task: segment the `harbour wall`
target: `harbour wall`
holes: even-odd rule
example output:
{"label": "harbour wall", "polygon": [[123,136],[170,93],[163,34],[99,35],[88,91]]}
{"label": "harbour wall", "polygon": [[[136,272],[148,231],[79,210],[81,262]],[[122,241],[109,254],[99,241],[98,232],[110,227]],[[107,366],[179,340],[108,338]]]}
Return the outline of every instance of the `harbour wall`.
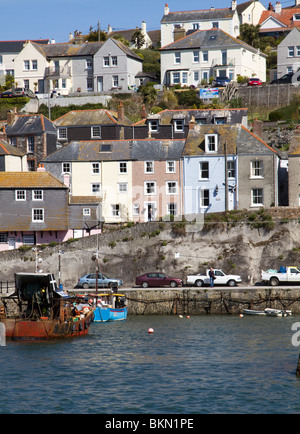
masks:
{"label": "harbour wall", "polygon": [[240,287],[225,289],[227,288],[217,289],[203,288],[199,289],[191,288],[185,288],[172,290],[166,289],[158,290],[154,289],[148,290],[140,289],[128,290],[124,291],[128,302],[128,315],[193,315],[226,314],[240,314],[245,309],[263,310],[268,307],[271,308],[291,310],[293,314],[300,314],[300,286],[291,288],[285,287],[238,288]]}

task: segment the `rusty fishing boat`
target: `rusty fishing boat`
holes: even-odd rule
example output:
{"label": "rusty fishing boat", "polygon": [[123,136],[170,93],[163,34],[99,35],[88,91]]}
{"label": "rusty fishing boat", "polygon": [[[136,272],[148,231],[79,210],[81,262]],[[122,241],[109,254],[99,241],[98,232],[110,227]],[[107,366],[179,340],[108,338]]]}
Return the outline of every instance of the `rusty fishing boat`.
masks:
{"label": "rusty fishing boat", "polygon": [[0,322],[4,324],[7,339],[16,340],[45,340],[59,338],[74,337],[84,335],[88,333],[89,327],[94,317],[93,308],[87,304],[85,305],[79,301],[80,309],[76,302],[76,296],[70,296],[62,288],[58,287],[53,274],[49,273],[15,273],[15,292],[9,296],[2,298],[3,305],[0,314]]}

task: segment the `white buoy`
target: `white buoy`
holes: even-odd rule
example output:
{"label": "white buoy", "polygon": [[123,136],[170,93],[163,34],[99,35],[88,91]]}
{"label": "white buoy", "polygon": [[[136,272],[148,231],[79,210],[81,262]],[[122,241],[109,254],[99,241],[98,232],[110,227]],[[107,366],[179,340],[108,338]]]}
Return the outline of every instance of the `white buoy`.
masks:
{"label": "white buoy", "polygon": [[154,333],[154,329],[153,328],[149,328],[148,331],[149,335],[150,334]]}
{"label": "white buoy", "polygon": [[240,318],[244,318],[242,317],[245,315],[241,314],[239,316]]}
{"label": "white buoy", "polygon": [[183,318],[183,316],[181,315],[179,315],[179,318]]}

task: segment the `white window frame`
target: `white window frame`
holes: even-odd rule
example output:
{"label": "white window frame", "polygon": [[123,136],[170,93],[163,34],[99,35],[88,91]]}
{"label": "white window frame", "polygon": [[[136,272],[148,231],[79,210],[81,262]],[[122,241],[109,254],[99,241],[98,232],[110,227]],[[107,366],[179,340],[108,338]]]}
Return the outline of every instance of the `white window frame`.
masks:
{"label": "white window frame", "polygon": [[193,51],[193,63],[198,63],[200,62],[200,58],[199,51]]}
{"label": "white window frame", "polygon": [[[208,180],[209,178],[209,161],[200,161],[199,164],[199,180]],[[207,176],[202,176],[206,174],[207,172]],[[208,167],[207,168],[205,167],[204,166],[204,165]]]}
{"label": "white window frame", "polygon": [[[210,200],[210,194],[209,189],[201,189],[200,192],[200,208],[207,208],[209,206]],[[208,201],[207,205],[206,203],[205,205],[205,201]]]}
{"label": "white window frame", "polygon": [[[171,202],[173,203],[168,203],[167,206],[167,215],[171,215],[176,216],[178,215],[177,204],[178,203]],[[170,209],[173,208],[173,210]]]}
{"label": "white window frame", "polygon": [[295,46],[288,46],[288,57],[294,57],[295,52],[294,47]]}
{"label": "white window frame", "polygon": [[38,63],[37,59],[33,59],[31,62],[31,69],[36,71],[37,69],[38,71]]}
{"label": "white window frame", "polygon": [[99,182],[94,182],[92,183],[91,184],[91,194],[97,196],[101,195],[101,183]]}
{"label": "white window frame", "polygon": [[181,52],[174,52],[174,64],[181,64]]}
{"label": "white window frame", "polygon": [[127,174],[128,172],[128,165],[126,161],[121,161],[123,162],[119,162],[119,174]]}
{"label": "white window frame", "polygon": [[118,57],[116,56],[111,56],[111,66],[113,67],[117,67],[118,65]]}
{"label": "white window frame", "polygon": [[145,181],[144,184],[144,194],[147,196],[152,196],[156,195],[156,181]]}
{"label": "white window frame", "polygon": [[33,154],[35,151],[35,136],[34,136],[30,135],[32,136],[27,136],[27,153],[29,153]]}
{"label": "white window frame", "polygon": [[152,160],[148,160],[144,162],[144,173],[147,174],[153,174],[154,172],[154,161]]}
{"label": "white window frame", "polygon": [[110,65],[110,60],[109,56],[104,56],[103,59],[103,67],[109,67]]}
{"label": "white window frame", "polygon": [[91,138],[101,138],[101,126],[99,125],[93,125],[95,126],[91,126]]}
{"label": "white window frame", "polygon": [[30,60],[24,60],[23,63],[24,71],[30,71]]}
{"label": "white window frame", "polygon": [[62,165],[62,173],[65,174],[71,174],[71,163],[69,162],[63,162]]}
{"label": "white window frame", "polygon": [[91,171],[92,175],[99,175],[100,173],[100,162],[91,162]]}
{"label": "white window frame", "polygon": [[133,215],[135,216],[139,216],[140,212],[140,205],[138,204],[133,204]]}
{"label": "white window frame", "polygon": [[112,217],[120,217],[120,205],[118,204],[112,204],[111,207],[111,213]]}
{"label": "white window frame", "polygon": [[118,185],[118,193],[121,194],[127,194],[128,192],[128,183],[126,182],[119,182]]}
{"label": "white window frame", "polygon": [[202,50],[202,62],[208,62],[208,50],[204,50],[203,52]]}
{"label": "white window frame", "polygon": [[253,160],[252,162],[251,160],[250,177],[251,179],[256,178],[254,179],[258,178],[263,179],[264,177],[264,170],[263,161],[261,160]]}
{"label": "white window frame", "polygon": [[88,70],[92,69],[93,65],[93,61],[92,58],[87,58],[86,61],[86,69],[90,69]]}
{"label": "white window frame", "polygon": [[[263,188],[252,188],[251,191],[251,206],[254,207],[264,206],[264,201]],[[261,200],[258,199],[262,198],[261,199]]]}
{"label": "white window frame", "polygon": [[174,122],[174,131],[177,132],[184,132],[184,119],[175,119]]}
{"label": "white window frame", "polygon": [[166,173],[176,173],[176,164],[175,160],[167,160],[166,163]]}
{"label": "white window frame", "polygon": [[32,192],[32,201],[43,201],[44,197],[43,190],[39,189],[34,189]]}
{"label": "white window frame", "polygon": [[90,216],[91,214],[91,209],[89,208],[83,208],[83,216]]}
{"label": "white window frame", "polygon": [[41,223],[45,222],[44,221],[45,216],[44,213],[44,208],[33,208],[32,211],[32,222]]}
{"label": "white window frame", "polygon": [[26,201],[26,190],[20,189],[19,189],[15,191],[15,200],[18,201]]}
{"label": "white window frame", "polygon": [[176,181],[166,181],[166,195],[170,196],[171,195],[178,195],[178,182]]}
{"label": "white window frame", "polygon": [[149,131],[152,132],[158,132],[159,126],[159,121],[156,119],[153,120],[153,119],[148,121]]}
{"label": "white window frame", "polygon": [[119,86],[119,76],[117,75],[113,75],[112,78],[112,87],[114,88],[118,88]]}
{"label": "white window frame", "polygon": [[[207,153],[216,153],[218,149],[218,135],[216,134],[206,134],[205,137],[205,149]],[[214,149],[211,149],[212,145]],[[212,140],[213,138],[213,142]]]}
{"label": "white window frame", "polygon": [[67,140],[67,128],[63,127],[62,128],[58,128],[58,139],[61,140]]}

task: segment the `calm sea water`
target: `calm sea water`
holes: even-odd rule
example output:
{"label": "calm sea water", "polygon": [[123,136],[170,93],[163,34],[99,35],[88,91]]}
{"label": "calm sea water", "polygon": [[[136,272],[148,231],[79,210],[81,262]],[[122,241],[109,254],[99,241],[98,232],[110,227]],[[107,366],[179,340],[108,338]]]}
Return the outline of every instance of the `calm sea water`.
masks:
{"label": "calm sea water", "polygon": [[[291,344],[292,326],[300,317],[281,318],[224,316],[193,316],[189,318],[153,316],[130,317],[124,322],[99,324],[93,323],[87,336],[61,341],[38,343],[25,343],[7,342],[6,347],[0,347],[0,413],[27,413],[108,414],[168,414],[249,413],[253,414],[266,413],[300,413],[300,381],[295,375],[300,350]],[[154,329],[154,334],[147,334],[150,327]]]}

